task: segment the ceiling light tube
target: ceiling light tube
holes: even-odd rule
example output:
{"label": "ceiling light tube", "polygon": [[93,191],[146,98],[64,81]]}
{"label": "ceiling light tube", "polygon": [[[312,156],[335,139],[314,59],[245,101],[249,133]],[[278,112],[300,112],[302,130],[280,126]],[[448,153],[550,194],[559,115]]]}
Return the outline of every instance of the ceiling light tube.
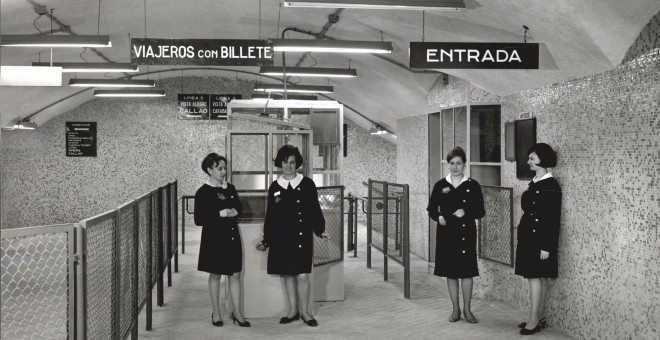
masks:
{"label": "ceiling light tube", "polygon": [[143,80],[121,79],[69,79],[69,86],[84,87],[155,87],[155,80]]}
{"label": "ceiling light tube", "polygon": [[438,0],[295,0],[293,1],[284,1],[284,7],[330,8],[368,9],[387,9],[410,10],[458,10],[465,9],[465,3],[461,0],[446,1]]}
{"label": "ceiling light tube", "polygon": [[20,121],[19,121],[9,129],[29,130],[33,130],[36,129],[37,125],[36,123],[24,120]]}
{"label": "ceiling light tube", "polygon": [[[300,85],[286,85],[286,92],[309,93],[333,93],[333,87],[331,86]],[[277,84],[257,84],[253,90],[260,92],[285,92],[284,86]]]}
{"label": "ceiling light tube", "polygon": [[310,77],[333,77],[352,78],[357,77],[357,73],[355,69],[331,68],[320,68],[298,67],[286,67],[286,69],[280,67],[262,66],[259,73],[263,75],[279,76],[283,76],[285,71],[287,76]]}
{"label": "ceiling light tube", "polygon": [[[252,94],[251,95],[251,99],[265,99],[278,100],[282,100],[284,99],[283,94],[279,93],[270,94],[262,93],[254,93]],[[318,100],[317,96],[309,95],[298,95],[288,94],[286,99],[293,100],[314,100],[314,101]]]}
{"label": "ceiling light tube", "polygon": [[[88,73],[95,72],[103,73],[114,72],[138,72],[139,70],[138,65],[134,65],[129,63],[95,63],[73,62],[53,62],[51,66],[58,67],[62,67],[62,72],[82,72]],[[33,62],[31,66],[50,66],[50,63],[46,62]]]}
{"label": "ceiling light tube", "polygon": [[313,52],[357,53],[391,53],[393,49],[391,42],[367,41],[332,40],[289,39],[271,39],[272,45],[274,51]]}
{"label": "ceiling light tube", "polygon": [[93,94],[98,97],[164,97],[166,94],[164,90],[95,90]]}
{"label": "ceiling light tube", "polygon": [[1,46],[30,47],[110,47],[112,46],[108,35],[1,35],[0,40]]}
{"label": "ceiling light tube", "polygon": [[381,135],[389,133],[381,126],[382,125],[376,123],[377,124],[373,124],[372,127],[369,132],[373,135]]}

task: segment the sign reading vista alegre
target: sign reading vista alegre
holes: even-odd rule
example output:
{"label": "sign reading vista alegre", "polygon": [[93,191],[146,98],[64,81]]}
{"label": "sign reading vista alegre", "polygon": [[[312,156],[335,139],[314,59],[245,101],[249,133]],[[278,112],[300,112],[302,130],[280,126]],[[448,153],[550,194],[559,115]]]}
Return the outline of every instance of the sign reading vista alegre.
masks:
{"label": "sign reading vista alegre", "polygon": [[539,69],[539,45],[535,43],[474,43],[452,42],[410,42],[410,68],[450,69]]}
{"label": "sign reading vista alegre", "polygon": [[229,40],[207,39],[167,39],[145,38],[131,38],[131,63],[141,65],[186,65],[221,66],[268,66],[273,65],[273,58],[272,47],[264,40]]}

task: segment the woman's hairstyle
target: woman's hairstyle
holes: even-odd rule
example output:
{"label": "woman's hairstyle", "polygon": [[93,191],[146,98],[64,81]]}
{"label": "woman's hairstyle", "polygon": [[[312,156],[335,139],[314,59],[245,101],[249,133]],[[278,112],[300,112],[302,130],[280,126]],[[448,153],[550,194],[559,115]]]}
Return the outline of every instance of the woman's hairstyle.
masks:
{"label": "woman's hairstyle", "polygon": [[456,157],[460,157],[462,159],[463,163],[466,163],[466,154],[464,150],[460,147],[456,146],[448,153],[446,157],[447,163],[449,163],[452,159]]}
{"label": "woman's hairstyle", "polygon": [[532,153],[536,153],[540,160],[540,163],[536,165],[545,168],[551,168],[556,166],[557,161],[557,157],[555,152],[548,144],[544,143],[537,143],[532,146],[528,151],[528,155]]}
{"label": "woman's hairstyle", "polygon": [[303,158],[298,148],[291,145],[283,145],[279,150],[274,161],[274,166],[281,168],[282,166],[282,162],[287,160],[291,156],[295,156],[296,166],[296,170],[301,166],[303,162]]}
{"label": "woman's hairstyle", "polygon": [[218,165],[220,161],[224,161],[227,165],[227,161],[225,157],[221,156],[216,153],[209,153],[204,159],[201,164],[201,167],[204,172],[208,175],[210,175],[207,169],[212,168]]}

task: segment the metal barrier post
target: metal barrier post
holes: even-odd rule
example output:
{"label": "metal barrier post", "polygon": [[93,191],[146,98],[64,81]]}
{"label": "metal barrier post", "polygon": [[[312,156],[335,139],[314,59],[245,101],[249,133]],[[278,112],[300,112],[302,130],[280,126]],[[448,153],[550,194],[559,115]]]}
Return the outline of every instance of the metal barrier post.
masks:
{"label": "metal barrier post", "polygon": [[76,338],[79,339],[86,339],[86,301],[85,303],[86,295],[85,271],[86,267],[86,249],[84,240],[86,240],[85,229],[76,224],[75,232],[76,234],[76,248],[78,260],[76,263],[76,268],[75,272],[76,278]]}
{"label": "metal barrier post", "polygon": [[163,247],[162,232],[163,234],[162,201],[162,191],[159,187],[157,195],[158,222],[157,229],[158,234],[157,237],[157,249],[158,253],[157,266],[158,270],[157,277],[157,306],[162,307],[164,298],[163,285],[163,274],[164,270],[163,257],[162,255],[164,250]]}
{"label": "metal barrier post", "polygon": [[370,178],[368,181],[368,194],[367,217],[367,268],[371,268],[371,252],[372,230],[372,181]]}
{"label": "metal barrier post", "polygon": [[388,210],[389,202],[388,183],[383,183],[383,199],[384,203],[383,220],[383,247],[384,269],[384,281],[388,281],[388,228]]}
{"label": "metal barrier post", "polygon": [[113,228],[115,244],[114,254],[115,260],[114,273],[115,271],[115,279],[113,287],[114,297],[115,302],[114,306],[115,308],[114,312],[115,318],[114,322],[115,334],[115,339],[120,340],[121,338],[121,310],[120,306],[121,296],[121,284],[120,286],[121,272],[121,242],[118,219],[120,217],[118,209],[113,212],[114,215],[113,220]]}
{"label": "metal barrier post", "polygon": [[358,239],[358,201],[357,197],[354,197],[354,213],[355,215],[353,220],[354,224],[354,234],[350,236],[353,237],[354,250],[354,257],[357,257]]}
{"label": "metal barrier post", "polygon": [[181,253],[185,255],[185,218],[186,220],[185,212],[187,204],[187,200],[183,197],[182,196],[181,203],[181,242]]}
{"label": "metal barrier post", "polygon": [[403,188],[404,192],[403,196],[404,200],[402,207],[402,213],[403,253],[404,277],[404,297],[410,299],[410,259],[409,230],[409,187],[406,183]]}
{"label": "metal barrier post", "polygon": [[178,182],[174,180],[173,186],[174,198],[169,200],[175,205],[172,208],[174,215],[173,221],[174,227],[174,243],[175,247],[174,258],[174,272],[178,274],[178,205]]}
{"label": "metal barrier post", "polygon": [[395,200],[395,250],[399,250],[399,252],[401,247],[400,240],[400,210],[400,197],[396,197]]}
{"label": "metal barrier post", "polygon": [[152,229],[153,223],[153,211],[154,207],[153,202],[154,201],[153,197],[154,193],[152,192],[149,196],[147,207],[147,231],[146,244],[148,245],[146,251],[146,272],[147,272],[145,281],[146,297],[146,331],[152,330],[152,308],[153,303],[152,299],[153,287],[153,279],[152,281],[153,273],[152,271],[153,267],[153,241],[153,233]]}
{"label": "metal barrier post", "polygon": [[172,219],[170,186],[169,184],[165,186],[166,190],[166,202],[167,224],[167,238],[166,236],[167,243],[166,247],[167,271],[167,282],[168,287],[172,287],[172,224]]}
{"label": "metal barrier post", "polygon": [[350,193],[347,198],[349,203],[348,215],[348,219],[347,234],[348,234],[347,241],[347,251],[351,251],[354,250],[353,237],[353,198]]}
{"label": "metal barrier post", "polygon": [[133,246],[133,292],[132,290],[133,298],[133,313],[134,323],[131,332],[131,339],[136,340],[138,337],[138,303],[139,286],[138,269],[139,263],[138,259],[139,249],[139,202],[135,201],[133,208],[133,215],[134,219],[133,223],[134,227],[133,234],[134,239]]}

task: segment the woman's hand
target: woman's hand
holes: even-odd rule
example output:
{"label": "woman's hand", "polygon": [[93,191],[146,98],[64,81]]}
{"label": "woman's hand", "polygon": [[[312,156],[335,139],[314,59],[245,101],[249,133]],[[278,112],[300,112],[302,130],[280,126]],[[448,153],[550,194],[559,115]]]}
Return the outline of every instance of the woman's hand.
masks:
{"label": "woman's hand", "polygon": [[329,239],[329,234],[327,232],[323,232],[320,236],[320,238],[324,241],[328,241]]}
{"label": "woman's hand", "polygon": [[457,210],[452,214],[455,216],[459,218],[461,218],[465,216],[465,213],[463,209],[459,209]]}
{"label": "woman's hand", "polygon": [[445,226],[447,224],[446,221],[443,216],[439,216],[438,219],[438,223],[441,225]]}
{"label": "woman's hand", "polygon": [[238,213],[235,208],[234,208],[230,209],[230,210],[228,214],[228,217],[234,217],[238,215]]}
{"label": "woman's hand", "polygon": [[540,259],[542,260],[546,260],[549,256],[549,252],[542,250],[540,252]]}
{"label": "woman's hand", "polygon": [[230,209],[221,209],[219,213],[220,217],[229,217],[229,215],[231,211]]}
{"label": "woman's hand", "polygon": [[256,245],[256,249],[260,251],[264,251],[268,248],[261,242],[260,242]]}

